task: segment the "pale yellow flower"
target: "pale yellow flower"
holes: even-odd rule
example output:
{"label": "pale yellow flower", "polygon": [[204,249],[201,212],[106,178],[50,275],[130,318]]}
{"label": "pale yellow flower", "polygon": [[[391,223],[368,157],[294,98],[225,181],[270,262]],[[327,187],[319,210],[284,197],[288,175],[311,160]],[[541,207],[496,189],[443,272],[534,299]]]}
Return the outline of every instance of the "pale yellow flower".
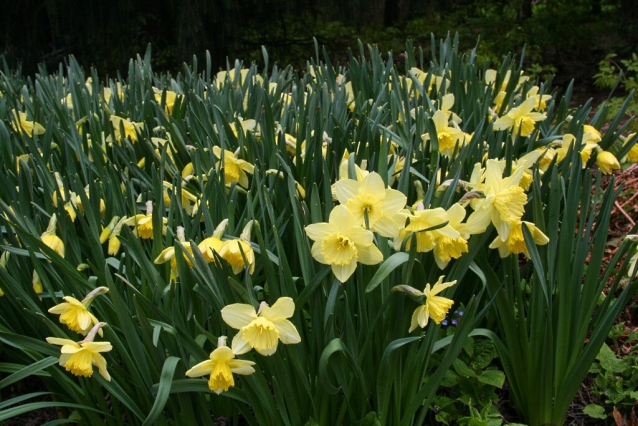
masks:
{"label": "pale yellow flower", "polygon": [[239,330],[232,342],[232,352],[236,354],[242,354],[247,352],[252,348],[262,355],[267,356],[274,354],[280,341],[284,344],[296,344],[302,341],[296,327],[288,320],[294,313],[295,305],[291,297],[281,297],[270,307],[265,302],[261,303],[258,313],[252,305],[244,304],[232,304],[223,308],[221,312],[223,320],[231,327]]}
{"label": "pale yellow flower", "polygon": [[[448,122],[448,116],[444,111],[439,110],[431,117],[434,123],[438,141],[438,150],[444,155],[448,157],[453,156],[456,151],[462,147],[469,138],[467,134],[457,127],[456,123],[452,122],[451,127]],[[422,142],[426,142],[430,140],[430,133],[421,135]]]}
{"label": "pale yellow flower", "polygon": [[11,110],[15,119],[11,121],[11,125],[16,132],[23,132],[30,137],[34,135],[40,135],[45,133],[45,128],[40,124],[34,121],[29,121],[27,114],[21,111]]}
{"label": "pale yellow flower", "polygon": [[532,112],[536,104],[536,100],[534,97],[530,97],[517,107],[513,108],[505,115],[496,120],[493,127],[494,130],[499,130],[512,129],[512,136],[515,137],[519,134],[524,137],[528,136],[534,131],[536,122],[544,120],[547,116],[539,112]]}
{"label": "pale yellow flower", "polygon": [[[144,127],[144,123],[140,122],[133,122],[129,119],[125,119],[118,116],[112,115],[110,119],[112,123],[115,136],[117,141],[121,142],[123,138],[128,138],[134,144],[138,139],[138,132],[142,131]],[[121,131],[123,126],[124,135]]]}
{"label": "pale yellow flower", "polygon": [[351,179],[338,180],[335,185],[336,196],[340,203],[346,207],[360,226],[367,227],[383,236],[393,238],[398,234],[398,227],[393,218],[406,205],[407,197],[399,191],[386,187],[379,173],[373,172],[365,176],[361,182]]}
{"label": "pale yellow flower", "polygon": [[511,225],[521,218],[524,212],[524,207],[527,202],[527,197],[524,191],[519,185],[520,180],[525,169],[521,167],[516,170],[507,178],[502,177],[502,170],[498,160],[489,159],[484,174],[484,182],[477,185],[474,189],[483,192],[484,197],[471,199],[470,204],[475,211],[467,218],[466,229],[470,234],[477,234],[485,231],[490,222],[493,223],[502,241],[507,240],[510,232]]}
{"label": "pale yellow flower", "polygon": [[354,273],[358,262],[370,265],[379,264],[383,259],[383,255],[374,244],[372,232],[361,227],[360,223],[344,205],[338,205],[331,211],[328,223],[319,223],[308,225],[305,229],[309,238],[314,241],[311,250],[312,256],[321,263],[330,265],[335,276],[339,281],[344,282]]}

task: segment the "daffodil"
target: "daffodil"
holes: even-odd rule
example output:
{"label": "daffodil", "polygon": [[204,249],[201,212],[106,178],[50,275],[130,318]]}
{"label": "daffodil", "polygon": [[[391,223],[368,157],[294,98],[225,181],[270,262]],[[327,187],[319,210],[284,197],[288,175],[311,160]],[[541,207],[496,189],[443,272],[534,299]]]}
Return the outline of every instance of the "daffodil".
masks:
{"label": "daffodil", "polygon": [[529,252],[523,234],[522,225],[525,224],[531,233],[534,241],[536,245],[544,245],[549,242],[549,238],[532,223],[520,220],[513,223],[511,227],[510,233],[507,239],[503,240],[499,237],[495,238],[489,247],[498,249],[500,257],[504,258],[511,254],[525,254],[529,259]]}
{"label": "daffodil", "polygon": [[308,225],[305,229],[309,238],[314,241],[311,250],[312,256],[321,263],[329,265],[338,280],[344,283],[354,272],[358,262],[370,265],[379,264],[383,259],[383,255],[374,244],[372,232],[361,227],[361,222],[343,205],[338,205],[331,211],[328,223],[319,223]]}
{"label": "daffodil", "polygon": [[[175,103],[179,96],[176,92],[170,90],[166,90],[165,103],[166,114],[171,114]],[[154,94],[155,99],[157,103],[160,103],[162,99],[163,93],[157,89],[154,88],[155,93]]]}
{"label": "daffodil", "polygon": [[47,229],[41,236],[41,239],[43,243],[56,252],[59,256],[64,257],[65,255],[65,247],[63,241],[56,235],[55,231],[57,223],[57,219],[56,214],[53,214],[50,219]]}
{"label": "daffodil", "polygon": [[[134,232],[135,235],[143,239],[153,239],[154,234],[153,229],[153,219],[152,221],[153,212],[152,201],[147,201],[146,206],[146,215],[139,214],[128,218],[122,224],[135,227]],[[166,235],[168,219],[162,216],[162,234]]]}
{"label": "daffodil", "polygon": [[231,183],[236,182],[243,188],[248,188],[249,184],[247,173],[254,174],[254,166],[247,161],[237,158],[236,154],[228,150],[224,150],[222,155],[222,149],[214,145],[213,150],[214,155],[221,160],[217,164],[218,169],[222,168],[224,172],[224,176],[226,185],[230,185]]}
{"label": "daffodil", "polygon": [[495,130],[499,130],[512,129],[512,136],[515,137],[519,134],[524,137],[528,136],[534,131],[536,122],[544,120],[547,116],[539,112],[532,112],[536,105],[536,101],[535,97],[530,97],[517,107],[513,108],[505,115],[495,121],[493,128]]}
{"label": "daffodil", "polygon": [[102,322],[95,325],[84,340],[77,342],[67,339],[51,337],[45,338],[49,344],[61,346],[61,355],[59,359],[59,364],[74,375],[84,377],[91,377],[93,373],[93,366],[97,367],[100,374],[105,380],[110,381],[111,378],[107,370],[107,364],[105,358],[100,354],[112,350],[112,345],[108,342],[94,342],[95,335],[100,328],[107,324]]}
{"label": "daffodil", "polygon": [[184,251],[183,257],[189,267],[192,267],[193,265],[191,261],[186,254],[187,253],[192,256],[192,248],[189,243],[185,241],[184,228],[178,225],[176,232],[178,240],[176,241],[174,246],[166,248],[158,255],[154,261],[155,264],[162,264],[170,260],[171,269],[173,272],[177,271],[177,263],[175,255],[176,253],[175,245],[179,244],[181,249]]}
{"label": "daffodil", "polygon": [[392,238],[396,236],[398,231],[397,223],[392,219],[406,205],[407,197],[399,191],[386,187],[380,175],[376,171],[365,176],[361,182],[353,179],[344,179],[337,182],[335,190],[337,199],[353,216],[355,220],[360,226],[367,227],[383,236]]}
{"label": "daffodil", "polygon": [[521,218],[524,212],[524,207],[527,202],[527,197],[524,191],[519,185],[520,180],[525,169],[521,167],[516,170],[507,178],[502,177],[502,170],[498,160],[489,159],[484,174],[484,183],[477,185],[474,189],[483,193],[484,197],[471,199],[470,204],[475,211],[468,218],[466,222],[466,230],[471,234],[477,234],[485,231],[490,222],[493,223],[502,241],[506,241],[509,236],[511,225]]}
{"label": "daffodil", "polygon": [[625,137],[621,137],[621,140],[625,143],[629,143],[633,142],[633,144],[629,151],[627,155],[627,158],[632,162],[638,162],[638,143],[634,140],[636,135],[636,133],[632,133]]}
{"label": "daffodil", "polygon": [[[48,312],[53,314],[60,315],[59,321],[69,327],[73,331],[80,334],[86,335],[99,321],[88,309],[95,297],[108,292],[108,288],[104,287],[98,287],[87,295],[81,302],[70,296],[63,297],[64,302],[57,305],[49,309]],[[100,328],[99,333],[103,334]]]}
{"label": "daffodil", "polygon": [[[458,128],[454,122],[452,122],[452,126],[449,125],[448,115],[443,111],[439,110],[431,117],[434,123],[438,141],[438,148],[440,153],[450,158],[455,152],[455,150],[463,146],[466,140],[469,140],[468,135]],[[426,133],[420,137],[424,143],[430,139],[430,134]]]}
{"label": "daffodil", "polygon": [[40,135],[45,133],[45,128],[40,124],[34,121],[29,121],[27,114],[21,111],[11,110],[15,119],[11,121],[11,125],[16,132],[23,132],[30,137],[34,135]]}
{"label": "daffodil", "polygon": [[[576,137],[571,134],[565,134],[560,142],[560,147],[556,150],[557,162],[561,162],[566,156],[570,149],[575,149],[576,145]],[[592,142],[586,143],[583,138],[583,143],[581,144],[580,153],[581,158],[582,168],[585,168],[591,156],[592,151],[597,147],[597,144]]]}
{"label": "daffodil", "polygon": [[249,221],[245,227],[239,238],[224,241],[219,250],[219,255],[230,264],[233,270],[233,273],[237,274],[247,267],[250,274],[254,273],[255,263],[255,257],[254,252],[250,243],[250,237],[253,221]]}
{"label": "daffodil", "polygon": [[585,124],[583,127],[583,143],[588,144],[588,143],[593,144],[597,144],[602,140],[602,136],[600,132],[594,127],[590,125]]}
{"label": "daffodil", "polygon": [[[440,276],[437,282],[432,286],[428,283],[422,293],[410,287],[408,293],[414,296],[421,296],[424,302],[414,312],[412,316],[409,332],[414,331],[417,327],[426,328],[430,318],[437,324],[441,323],[454,303],[453,300],[437,295],[442,291],[456,284],[456,280],[449,282],[443,282],[444,276]],[[394,290],[399,290],[406,291],[398,286]]]}
{"label": "daffodil", "polygon": [[596,162],[601,171],[605,174],[613,174],[614,170],[620,169],[620,164],[618,160],[612,152],[606,151],[602,151],[597,154],[596,158]]}
{"label": "daffodil", "polygon": [[539,90],[540,90],[538,86],[534,86],[526,93],[526,98],[531,98],[532,96],[535,100],[535,105],[534,109],[541,112],[546,110],[547,106],[547,101],[551,100],[552,96],[548,94],[541,94],[543,95],[538,94]]}
{"label": "daffodil", "polygon": [[226,228],[228,224],[228,219],[224,219],[217,227],[213,233],[213,235],[203,240],[198,244],[198,248],[202,253],[205,260],[210,263],[215,261],[214,253],[217,253],[218,255],[224,243],[221,239]]}
{"label": "daffodil", "polygon": [[258,312],[252,305],[244,304],[232,304],[225,307],[221,310],[222,319],[231,327],[239,330],[232,342],[232,352],[236,354],[242,354],[247,352],[252,348],[262,355],[267,356],[274,354],[280,341],[284,344],[298,344],[302,339],[293,323],[287,319],[294,315],[295,305],[291,297],[280,297],[271,307],[265,302],[261,303]]}
{"label": "daffodil", "polygon": [[255,373],[253,366],[255,362],[235,359],[235,353],[225,345],[226,336],[221,336],[218,340],[218,346],[210,355],[210,359],[202,362],[189,369],[185,374],[189,377],[197,377],[209,375],[208,385],[211,390],[218,394],[229,389],[235,385],[233,374],[248,375]]}
{"label": "daffodil", "polygon": [[[221,71],[217,73],[216,80],[216,86],[219,91],[228,81],[235,89],[235,87],[240,87],[244,85],[250,69],[240,69],[238,74],[236,69],[228,71]],[[263,84],[264,80],[259,74],[254,74],[252,78],[253,84]]]}
{"label": "daffodil", "polygon": [[[110,119],[112,123],[115,136],[117,141],[121,142],[123,138],[128,138],[131,142],[135,143],[138,139],[138,134],[144,127],[144,123],[133,122],[129,119],[125,119],[118,116],[112,115]],[[123,128],[123,134],[121,133]]]}

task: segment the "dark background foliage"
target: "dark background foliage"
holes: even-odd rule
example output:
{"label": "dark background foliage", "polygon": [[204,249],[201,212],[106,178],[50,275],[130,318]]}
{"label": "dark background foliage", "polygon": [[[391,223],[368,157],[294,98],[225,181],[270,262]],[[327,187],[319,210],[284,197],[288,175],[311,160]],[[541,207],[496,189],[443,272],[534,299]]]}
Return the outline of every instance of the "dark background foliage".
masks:
{"label": "dark background foliage", "polygon": [[54,70],[71,53],[86,67],[93,65],[102,73],[112,75],[126,69],[129,59],[145,51],[148,43],[152,44],[155,71],[178,71],[182,62],[190,62],[193,54],[201,58],[209,49],[215,67],[226,68],[227,60],[261,61],[261,45],[266,46],[272,61],[300,68],[314,55],[314,36],[338,62],[347,61],[347,50],[356,46],[357,38],[366,43],[376,43],[385,51],[401,52],[408,38],[427,49],[431,32],[439,39],[449,32],[459,32],[463,49],[473,48],[480,35],[479,56],[495,65],[508,52],[520,53],[525,44],[527,65],[537,64],[538,72],[556,67],[557,74],[565,78],[590,78],[596,72],[596,64],[610,51],[622,57],[638,50],[638,2],[631,0],[536,0],[532,1],[518,0],[360,0],[354,1],[332,0],[165,0],[145,1],[123,0],[5,0],[0,7],[0,52],[13,70],[21,63],[23,74],[36,73],[39,62]]}

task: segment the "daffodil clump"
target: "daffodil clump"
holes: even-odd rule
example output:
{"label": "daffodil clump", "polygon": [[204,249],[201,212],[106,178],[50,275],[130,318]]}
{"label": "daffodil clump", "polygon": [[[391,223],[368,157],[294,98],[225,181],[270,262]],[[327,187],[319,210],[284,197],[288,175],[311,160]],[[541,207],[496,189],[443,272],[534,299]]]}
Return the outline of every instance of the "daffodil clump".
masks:
{"label": "daffodil clump", "polygon": [[[608,225],[616,194],[600,188],[601,174],[613,175],[638,157],[636,135],[627,134],[620,118],[604,126],[605,105],[592,114],[588,106],[569,108],[571,91],[560,97],[550,84],[527,77],[516,61],[507,57],[497,70],[476,63],[476,52],[462,54],[451,37],[428,55],[408,43],[399,67],[372,45],[350,56],[347,67],[332,65],[318,55],[302,71],[271,64],[264,49],[264,66],[237,61],[217,70],[210,57],[187,66],[176,76],[152,72],[150,51],[130,63],[128,76],[102,81],[97,70],[88,74],[71,58],[54,73],[25,80],[2,74],[0,106],[0,336],[4,387],[35,373],[55,398],[36,403],[59,408],[60,421],[91,424],[361,424],[434,424],[442,419],[431,411],[440,383],[462,364],[455,360],[478,345],[494,347],[508,381],[512,401],[526,425],[560,424],[610,327],[637,287],[635,237],[626,238],[611,261],[605,254]],[[38,393],[6,402],[0,421],[34,408],[28,400]],[[548,380],[530,380],[529,371],[549,371]]]}

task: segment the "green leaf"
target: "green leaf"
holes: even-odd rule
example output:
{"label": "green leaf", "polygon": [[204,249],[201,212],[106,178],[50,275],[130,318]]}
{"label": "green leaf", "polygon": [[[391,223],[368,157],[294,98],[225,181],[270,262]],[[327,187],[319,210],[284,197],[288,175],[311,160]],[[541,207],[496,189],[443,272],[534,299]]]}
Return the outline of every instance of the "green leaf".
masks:
{"label": "green leaf", "polygon": [[600,419],[605,419],[608,417],[606,416],[604,407],[601,406],[596,404],[589,404],[584,408],[583,413],[593,418]]}
{"label": "green leaf", "polygon": [[372,291],[393,271],[402,264],[409,260],[409,255],[403,252],[399,252],[394,254],[384,261],[368,284],[365,291],[368,293]]}
{"label": "green leaf", "polygon": [[616,356],[607,344],[603,344],[598,355],[597,355],[596,359],[598,359],[602,368],[608,372],[613,373],[619,373],[624,371],[628,367],[622,359],[618,359]]}
{"label": "green leaf", "polygon": [[167,358],[163,366],[156,398],[152,408],[143,424],[144,425],[152,425],[162,413],[167,401],[171,390],[172,382],[176,366],[182,359],[172,356]]}
{"label": "green leaf", "polygon": [[360,421],[359,426],[381,426],[381,423],[378,418],[376,412],[370,412]]}
{"label": "green leaf", "polygon": [[485,370],[478,376],[478,380],[483,383],[496,387],[500,389],[503,385],[505,380],[505,375],[502,371],[496,370]]}
{"label": "green leaf", "polygon": [[472,369],[464,362],[460,359],[455,359],[453,363],[453,367],[457,374],[458,374],[463,377],[477,377],[477,376],[476,372]]}

